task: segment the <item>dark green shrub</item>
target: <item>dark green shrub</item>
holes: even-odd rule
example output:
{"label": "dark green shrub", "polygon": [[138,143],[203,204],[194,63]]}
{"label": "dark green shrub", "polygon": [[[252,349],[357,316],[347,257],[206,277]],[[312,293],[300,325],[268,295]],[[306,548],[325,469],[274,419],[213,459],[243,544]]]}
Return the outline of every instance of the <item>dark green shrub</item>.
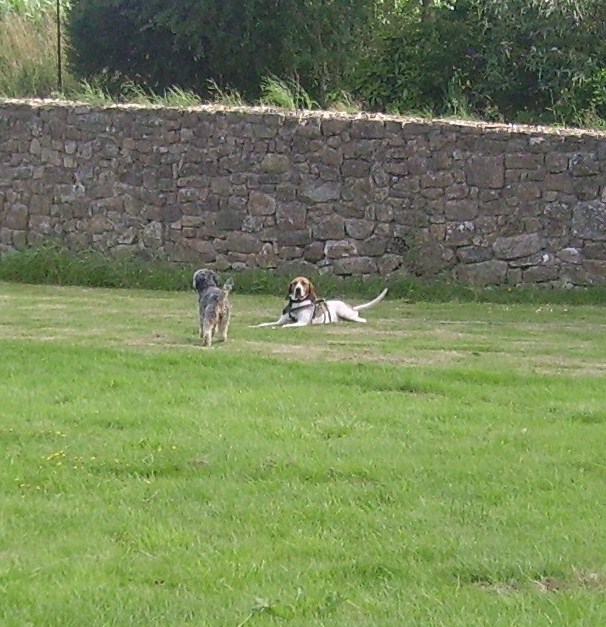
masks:
{"label": "dark green shrub", "polygon": [[[146,84],[151,89],[157,90],[196,80],[196,67],[190,67],[191,55],[175,49],[173,36],[169,29],[155,25],[146,27],[139,21],[138,10],[142,3],[135,0],[73,0],[68,16],[67,26],[70,44],[69,57],[70,67],[79,78],[95,81],[116,94],[125,82]],[[197,80],[204,80],[202,74]]]}
{"label": "dark green shrub", "polygon": [[451,113],[453,94],[478,116],[513,121],[579,124],[589,115],[605,116],[606,20],[606,3],[601,0],[564,0],[549,2],[529,0],[454,0],[434,4],[429,12],[409,13],[386,28],[374,42],[357,73],[354,91],[365,99],[372,108],[383,110],[430,110],[437,113]]}
{"label": "dark green shrub", "polygon": [[407,15],[396,20],[378,34],[373,46],[360,64],[353,80],[353,91],[365,100],[369,107],[376,110],[391,110],[404,112],[413,110],[443,112],[450,84],[458,80],[467,81],[476,70],[477,54],[475,47],[478,37],[467,19],[467,11],[458,5],[453,9],[435,10],[431,19],[422,19],[422,14]]}
{"label": "dark green shrub", "polygon": [[68,23],[71,46],[71,65],[80,77],[88,80],[100,74],[106,77],[109,88],[114,78],[140,83],[155,91],[161,91],[175,85],[183,89],[190,89],[207,96],[208,81],[212,79],[219,88],[236,90],[249,100],[259,98],[262,79],[270,75],[294,79],[316,99],[341,88],[341,82],[356,62],[358,49],[363,46],[376,22],[374,12],[376,0],[336,0],[332,2],[321,0],[220,0],[86,0],[73,0]]}

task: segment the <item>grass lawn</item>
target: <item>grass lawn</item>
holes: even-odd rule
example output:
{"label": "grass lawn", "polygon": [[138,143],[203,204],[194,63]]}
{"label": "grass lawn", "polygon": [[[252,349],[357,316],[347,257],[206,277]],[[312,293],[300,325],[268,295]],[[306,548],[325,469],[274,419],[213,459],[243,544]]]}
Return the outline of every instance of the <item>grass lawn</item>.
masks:
{"label": "grass lawn", "polygon": [[606,625],[606,317],[601,306],[462,304],[432,304],[385,301],[367,313],[369,323],[295,329],[251,329],[250,324],[275,318],[284,304],[279,297],[233,295],[234,315],[228,344],[202,350],[198,336],[195,294],[0,284],[0,436],[2,463],[0,498],[0,622],[4,627],[170,625],[483,626]]}

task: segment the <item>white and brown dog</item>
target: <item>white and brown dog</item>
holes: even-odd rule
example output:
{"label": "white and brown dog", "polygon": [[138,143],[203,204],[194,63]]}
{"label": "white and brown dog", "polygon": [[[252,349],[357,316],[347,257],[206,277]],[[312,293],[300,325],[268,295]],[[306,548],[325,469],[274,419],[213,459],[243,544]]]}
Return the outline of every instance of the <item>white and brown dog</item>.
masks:
{"label": "white and brown dog", "polygon": [[312,324],[328,324],[343,321],[350,321],[364,323],[367,321],[359,315],[360,311],[370,308],[383,300],[388,291],[387,287],[372,301],[352,307],[340,300],[326,300],[318,298],[313,283],[305,277],[296,277],[290,282],[287,297],[289,301],[278,320],[254,325],[256,327],[293,327],[306,326]]}

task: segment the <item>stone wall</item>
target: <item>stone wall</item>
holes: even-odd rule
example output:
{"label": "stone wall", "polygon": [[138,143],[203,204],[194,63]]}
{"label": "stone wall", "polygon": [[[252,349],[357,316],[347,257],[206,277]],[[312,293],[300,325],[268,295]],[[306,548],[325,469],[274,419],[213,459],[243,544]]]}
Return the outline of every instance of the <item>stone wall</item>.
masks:
{"label": "stone wall", "polygon": [[57,239],[72,250],[96,249],[113,256],[129,251],[145,257],[225,269],[274,268],[288,272],[319,270],[340,275],[414,275],[427,278],[444,277],[475,285],[538,283],[565,285],[606,283],[606,134],[379,116],[206,107],[185,110],[123,106],[100,108],[78,103],[0,101],[0,250],[8,251]]}

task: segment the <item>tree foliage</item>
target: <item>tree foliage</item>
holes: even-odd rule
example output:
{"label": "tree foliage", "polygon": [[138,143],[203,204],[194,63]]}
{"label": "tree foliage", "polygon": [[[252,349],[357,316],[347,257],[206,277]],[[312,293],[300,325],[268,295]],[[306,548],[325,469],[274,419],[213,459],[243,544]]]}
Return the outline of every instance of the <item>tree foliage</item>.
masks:
{"label": "tree foliage", "polygon": [[248,97],[257,97],[263,77],[271,75],[298,79],[314,97],[323,97],[328,91],[339,88],[351,69],[370,33],[375,13],[376,0],[172,0],[74,0],[69,21],[69,32],[72,45],[71,66],[84,78],[102,74],[144,82],[154,89],[165,89],[174,84],[203,93],[210,78],[222,86],[233,87]]}
{"label": "tree foliage", "polygon": [[427,108],[442,114],[452,108],[453,97],[459,99],[459,106],[483,117],[510,120],[581,123],[592,114],[606,119],[606,3],[601,0],[453,0],[449,3],[434,3],[423,17],[404,15],[382,32],[360,67],[355,86],[372,106],[398,109]]}
{"label": "tree foliage", "polygon": [[371,109],[463,114],[508,121],[539,121],[583,124],[592,117],[606,118],[606,1],[600,0],[171,0],[73,0],[69,16],[70,59],[72,68],[84,79],[102,75],[110,84],[113,77],[161,92],[173,86],[207,96],[209,81],[220,88],[235,90],[249,101],[259,98],[264,80],[270,75],[301,86],[314,102],[325,104],[332,93],[347,91]]}

